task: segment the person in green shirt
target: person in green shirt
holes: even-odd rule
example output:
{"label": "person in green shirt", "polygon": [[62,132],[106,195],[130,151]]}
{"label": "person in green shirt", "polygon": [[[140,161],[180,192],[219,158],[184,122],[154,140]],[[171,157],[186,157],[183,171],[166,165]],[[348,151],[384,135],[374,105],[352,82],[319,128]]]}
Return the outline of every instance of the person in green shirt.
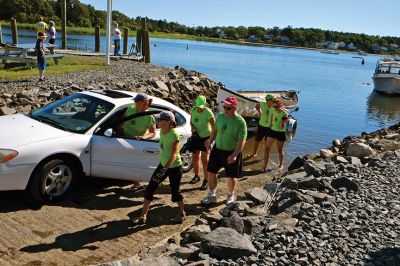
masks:
{"label": "person in green shirt", "polygon": [[274,110],[272,113],[271,130],[269,135],[266,141],[264,155],[264,162],[263,171],[266,171],[269,160],[269,156],[270,150],[274,142],[277,141],[277,148],[279,156],[279,163],[278,170],[280,173],[283,169],[284,150],[283,150],[286,139],[286,124],[289,118],[288,112],[284,109],[282,100],[274,100],[273,105]]}
{"label": "person in green shirt", "polygon": [[[129,137],[133,137],[137,139],[146,140],[154,138],[156,134],[156,127],[155,118],[151,115],[146,115],[128,121],[122,124],[121,127],[124,136]],[[147,111],[152,102],[149,96],[143,93],[138,93],[133,99],[135,103],[129,106],[128,107],[123,116],[122,119],[139,112],[143,112]],[[129,189],[136,191],[144,187],[137,181],[133,181],[133,186]]]}
{"label": "person in green shirt", "polygon": [[216,203],[216,194],[217,180],[216,175],[223,166],[228,177],[228,194],[226,200],[226,205],[235,202],[235,197],[234,193],[236,184],[241,171],[242,162],[242,158],[241,154],[247,138],[247,126],[245,121],[236,111],[238,107],[238,103],[236,98],[230,96],[223,101],[224,112],[219,114],[217,117],[215,127],[206,143],[206,145],[210,150],[211,144],[215,139],[215,144],[211,152],[208,167],[209,190],[207,195],[201,202],[206,205]]}
{"label": "person in green shirt", "polygon": [[159,114],[154,116],[159,120],[160,134],[160,163],[156,169],[145,191],[142,211],[139,217],[132,220],[135,225],[139,224],[143,224],[147,222],[147,216],[150,204],[154,198],[154,194],[159,185],[168,177],[171,190],[172,201],[177,202],[179,211],[178,215],[171,221],[175,223],[182,223],[186,218],[184,207],[183,196],[180,191],[180,184],[182,176],[182,161],[180,155],[179,134],[175,127],[177,126],[174,114],[169,111],[164,111]]}
{"label": "person in green shirt", "polygon": [[37,34],[42,33],[46,33],[49,27],[48,26],[46,22],[45,24],[43,17],[39,17],[38,21],[36,25],[36,30]]}
{"label": "person in green shirt", "polygon": [[261,141],[264,139],[266,140],[269,135],[272,116],[273,106],[272,108],[273,102],[275,98],[273,95],[269,94],[265,96],[265,101],[256,104],[256,109],[258,112],[260,116],[257,131],[255,138],[253,153],[248,155],[249,159],[250,158],[257,156],[257,152]]}
{"label": "person in green shirt", "polygon": [[209,157],[209,151],[205,145],[205,143],[209,138],[214,127],[215,121],[214,114],[209,108],[205,106],[207,102],[204,96],[201,95],[196,98],[195,105],[192,110],[191,115],[191,119],[192,135],[188,143],[189,149],[192,153],[192,161],[195,174],[190,183],[194,184],[200,181],[200,155],[202,163],[204,175],[204,179],[202,184],[199,190],[207,190],[208,184],[208,175],[207,168]]}

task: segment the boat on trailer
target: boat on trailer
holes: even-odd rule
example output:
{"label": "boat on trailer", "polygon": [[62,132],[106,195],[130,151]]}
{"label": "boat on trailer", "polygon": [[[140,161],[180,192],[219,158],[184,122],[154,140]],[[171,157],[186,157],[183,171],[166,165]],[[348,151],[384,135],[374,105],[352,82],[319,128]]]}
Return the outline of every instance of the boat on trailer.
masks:
{"label": "boat on trailer", "polygon": [[[267,94],[271,94],[282,101],[286,110],[290,113],[298,110],[298,92],[294,90],[268,91],[257,90],[247,91],[233,91],[228,89],[224,87],[220,87],[218,91],[217,98],[217,113],[223,112],[223,105],[221,102],[230,96],[237,98],[238,102],[238,108],[237,112],[245,119],[248,125],[249,131],[254,131],[257,127],[259,118],[259,114],[256,109],[256,104],[265,101],[265,97]],[[292,116],[291,116],[288,124],[286,130],[287,136],[289,139],[293,138],[296,131],[297,125],[297,120]]]}

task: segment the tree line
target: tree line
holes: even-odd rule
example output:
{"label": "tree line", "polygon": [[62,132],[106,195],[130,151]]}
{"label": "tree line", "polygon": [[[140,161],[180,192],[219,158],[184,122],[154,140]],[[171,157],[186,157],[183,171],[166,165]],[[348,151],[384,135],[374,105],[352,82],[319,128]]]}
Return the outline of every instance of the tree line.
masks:
{"label": "tree line", "polygon": [[[293,45],[307,47],[315,47],[316,43],[324,41],[343,42],[347,44],[352,43],[362,50],[371,51],[372,44],[377,44],[382,47],[387,47],[391,44],[395,44],[400,45],[400,37],[376,36],[369,35],[325,30],[313,28],[293,28],[290,26],[283,28],[275,27],[271,28],[257,27],[246,27],[242,26],[236,27],[202,27],[204,26],[191,27],[174,22],[169,22],[165,20],[161,20],[147,19],[148,28],[150,32],[155,32],[176,33],[208,37],[231,39],[232,40],[248,40],[250,36],[261,42],[279,42],[279,37],[284,36],[288,37],[291,41],[287,45]],[[53,20],[56,24],[60,24],[61,20],[61,0],[0,0],[0,20],[8,20],[13,17],[20,23],[35,23],[38,17],[42,16],[47,20]],[[104,28],[106,23],[106,11],[96,10],[93,6],[81,3],[79,0],[67,0],[67,25],[78,27],[94,27],[97,25]],[[118,22],[121,27],[126,27],[132,30],[136,30],[140,28],[140,17],[131,18],[118,11],[113,11],[112,15],[112,19]]]}

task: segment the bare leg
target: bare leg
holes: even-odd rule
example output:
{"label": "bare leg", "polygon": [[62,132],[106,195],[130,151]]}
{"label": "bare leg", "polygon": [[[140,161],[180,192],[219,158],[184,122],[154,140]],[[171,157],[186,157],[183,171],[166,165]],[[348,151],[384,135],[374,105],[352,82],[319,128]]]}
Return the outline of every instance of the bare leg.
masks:
{"label": "bare leg", "polygon": [[203,169],[204,175],[204,180],[207,181],[208,179],[208,174],[207,169],[209,158],[209,153],[204,151],[201,152],[201,157]]}
{"label": "bare leg", "polygon": [[184,209],[184,204],[182,199],[181,201],[177,202],[178,206],[179,215],[184,216],[186,215]]}
{"label": "bare leg", "polygon": [[229,177],[228,180],[228,191],[229,193],[233,193],[235,192],[235,188],[237,181],[237,179],[232,177]]}
{"label": "bare leg", "polygon": [[198,151],[192,153],[192,160],[194,171],[195,176],[199,176],[200,174],[200,152]]}
{"label": "bare leg", "polygon": [[217,182],[216,173],[214,173],[208,172],[208,180],[209,190],[211,191],[215,191],[215,190],[217,186]]}
{"label": "bare leg", "polygon": [[146,199],[145,198],[141,214],[140,213],[140,217],[145,218],[147,217],[148,212],[151,201]]}
{"label": "bare leg", "polygon": [[281,171],[283,170],[283,166],[284,150],[283,152],[284,144],[286,142],[282,141],[277,141],[277,148],[279,156],[279,166],[278,170]]}
{"label": "bare leg", "polygon": [[275,139],[268,137],[265,144],[264,151],[264,165],[262,170],[265,171],[266,171],[269,160],[269,154],[272,146],[275,140]]}
{"label": "bare leg", "polygon": [[44,71],[43,70],[39,70],[39,79],[42,80],[44,75]]}
{"label": "bare leg", "polygon": [[260,142],[261,141],[255,141],[253,151],[253,153],[249,156],[252,157],[256,156],[257,153],[259,148]]}

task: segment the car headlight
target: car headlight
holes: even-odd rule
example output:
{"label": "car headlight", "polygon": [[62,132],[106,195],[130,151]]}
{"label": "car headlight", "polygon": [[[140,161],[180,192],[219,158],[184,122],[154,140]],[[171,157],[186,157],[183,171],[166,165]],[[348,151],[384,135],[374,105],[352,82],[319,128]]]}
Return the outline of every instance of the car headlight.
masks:
{"label": "car headlight", "polygon": [[5,149],[0,149],[0,163],[4,163],[9,161],[16,157],[18,154],[18,152],[13,150]]}

